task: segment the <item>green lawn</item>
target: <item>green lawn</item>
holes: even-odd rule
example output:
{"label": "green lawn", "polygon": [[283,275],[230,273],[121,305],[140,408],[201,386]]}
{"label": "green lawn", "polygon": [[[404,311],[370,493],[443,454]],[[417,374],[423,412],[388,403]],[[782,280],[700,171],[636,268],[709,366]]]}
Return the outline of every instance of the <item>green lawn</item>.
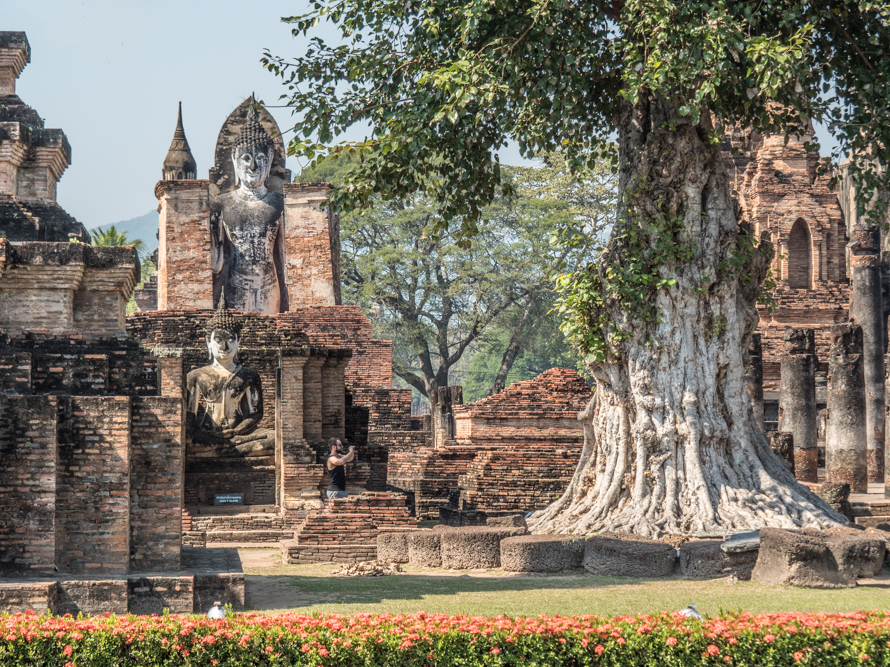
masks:
{"label": "green lawn", "polygon": [[441,574],[442,570],[422,570],[408,567],[406,574],[373,578],[331,576],[332,565],[273,566],[271,553],[267,561],[243,552],[247,577],[248,608],[275,611],[294,609],[307,612],[363,613],[406,613],[417,612],[482,615],[595,614],[607,615],[649,613],[664,610],[679,610],[692,601],[705,614],[716,614],[719,609],[758,612],[798,611],[805,612],[841,612],[871,609],[890,609],[890,575],[885,571],[879,579],[866,582],[854,589],[830,591],[770,586],[749,582],[731,583],[727,580],[693,581],[675,578],[654,580],[601,577],[580,573],[556,575],[517,576],[497,571]]}

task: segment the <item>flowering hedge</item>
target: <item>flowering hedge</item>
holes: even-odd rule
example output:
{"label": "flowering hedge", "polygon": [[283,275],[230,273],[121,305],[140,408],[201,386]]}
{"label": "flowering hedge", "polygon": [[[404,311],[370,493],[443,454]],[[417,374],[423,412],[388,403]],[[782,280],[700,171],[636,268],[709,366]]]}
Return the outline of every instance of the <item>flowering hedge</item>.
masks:
{"label": "flowering hedge", "polygon": [[219,621],[193,616],[145,616],[78,618],[23,614],[0,616],[0,665],[61,667],[164,666],[250,667],[270,665],[330,666],[511,665],[532,666],[579,665],[655,665],[662,667],[697,665],[730,665],[766,667],[778,665],[890,665],[890,615],[879,612],[830,615],[784,614],[758,615],[740,614],[699,621],[672,615],[606,618],[594,616],[520,618],[493,618],[420,614],[410,615],[309,616],[297,614],[267,615],[250,613]]}

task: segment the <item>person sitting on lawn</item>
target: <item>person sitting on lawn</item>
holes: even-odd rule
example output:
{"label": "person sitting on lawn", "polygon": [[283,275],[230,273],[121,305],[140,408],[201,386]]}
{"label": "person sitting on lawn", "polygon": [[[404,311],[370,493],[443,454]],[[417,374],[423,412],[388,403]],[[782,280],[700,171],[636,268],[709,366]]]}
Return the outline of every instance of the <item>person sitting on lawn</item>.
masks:
{"label": "person sitting on lawn", "polygon": [[330,449],[330,454],[327,460],[326,467],[329,481],[328,484],[327,495],[328,499],[344,498],[348,496],[346,489],[345,464],[353,460],[355,456],[354,446],[350,446],[348,452],[344,453],[345,448],[341,441],[337,438],[331,438],[328,442]]}

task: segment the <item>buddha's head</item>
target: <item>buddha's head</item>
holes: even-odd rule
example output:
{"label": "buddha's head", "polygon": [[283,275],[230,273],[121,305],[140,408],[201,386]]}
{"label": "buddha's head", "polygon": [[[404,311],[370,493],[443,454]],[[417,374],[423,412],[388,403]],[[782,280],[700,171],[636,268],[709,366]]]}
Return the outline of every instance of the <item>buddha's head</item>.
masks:
{"label": "buddha's head", "polygon": [[208,351],[213,360],[223,365],[227,365],[235,360],[239,347],[239,339],[237,334],[220,328],[212,330],[207,341]]}
{"label": "buddha's head", "polygon": [[255,107],[249,107],[247,114],[247,121],[241,130],[238,141],[234,147],[232,153],[233,166],[239,185],[254,190],[265,187],[271,170],[274,153],[272,141],[259,121],[259,115]]}
{"label": "buddha's head", "polygon": [[215,314],[207,324],[206,329],[207,333],[206,342],[209,355],[212,360],[226,366],[235,360],[239,349],[240,337],[240,326],[226,306],[224,292],[220,297],[219,303]]}

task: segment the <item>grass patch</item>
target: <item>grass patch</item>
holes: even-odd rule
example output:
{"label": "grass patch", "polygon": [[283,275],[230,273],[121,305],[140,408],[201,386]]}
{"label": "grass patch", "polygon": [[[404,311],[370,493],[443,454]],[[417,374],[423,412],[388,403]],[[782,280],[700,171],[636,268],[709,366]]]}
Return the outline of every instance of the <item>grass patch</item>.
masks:
{"label": "grass patch", "polygon": [[499,571],[445,573],[441,570],[423,570],[406,566],[407,574],[374,578],[329,576],[334,564],[245,567],[249,608],[271,611],[297,610],[348,614],[365,613],[407,613],[418,612],[480,615],[597,614],[606,615],[647,613],[679,610],[694,601],[705,614],[717,614],[720,609],[756,612],[842,612],[889,608],[890,577],[886,572],[880,578],[851,589],[829,591],[765,585],[752,582],[731,583],[727,580],[694,581],[675,578],[652,580],[594,576],[582,572],[556,575],[513,575]]}

